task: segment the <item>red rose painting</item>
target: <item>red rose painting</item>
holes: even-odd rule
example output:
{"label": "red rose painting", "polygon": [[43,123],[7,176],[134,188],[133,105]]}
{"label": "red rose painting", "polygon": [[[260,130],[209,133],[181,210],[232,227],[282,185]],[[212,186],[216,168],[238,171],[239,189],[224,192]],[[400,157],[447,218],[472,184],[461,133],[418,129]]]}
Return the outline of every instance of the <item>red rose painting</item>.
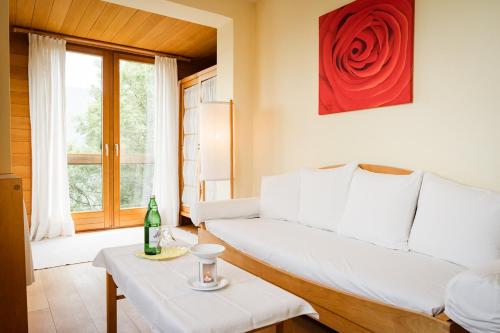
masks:
{"label": "red rose painting", "polygon": [[414,13],[414,0],[359,0],[319,17],[319,111],[320,115],[412,102],[413,35]]}

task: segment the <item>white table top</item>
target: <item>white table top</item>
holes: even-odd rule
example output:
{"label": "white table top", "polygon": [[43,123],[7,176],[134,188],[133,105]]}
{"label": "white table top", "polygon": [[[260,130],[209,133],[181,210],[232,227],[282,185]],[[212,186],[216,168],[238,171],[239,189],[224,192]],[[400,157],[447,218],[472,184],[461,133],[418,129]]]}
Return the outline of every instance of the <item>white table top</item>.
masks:
{"label": "white table top", "polygon": [[245,332],[277,323],[301,315],[307,314],[317,317],[318,315],[309,303],[294,295],[220,259],[218,263],[218,274],[231,280],[228,287],[215,291],[196,291],[188,288],[187,279],[197,275],[198,269],[197,258],[190,254],[167,261],[153,261],[136,257],[135,253],[142,249],[141,245],[101,249],[92,265],[99,267],[104,267],[113,278],[120,290],[151,325],[154,332],[232,332]]}

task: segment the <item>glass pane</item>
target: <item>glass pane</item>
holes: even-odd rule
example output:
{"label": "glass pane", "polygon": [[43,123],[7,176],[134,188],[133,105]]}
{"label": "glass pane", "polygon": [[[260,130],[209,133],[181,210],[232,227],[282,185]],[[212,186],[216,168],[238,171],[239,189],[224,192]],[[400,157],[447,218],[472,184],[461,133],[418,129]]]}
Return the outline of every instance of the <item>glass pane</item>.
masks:
{"label": "glass pane", "polygon": [[120,60],[120,143],[121,147],[120,162],[120,208],[147,207],[148,198],[152,193],[152,181],[154,161],[153,156],[154,130],[153,96],[154,78],[154,65],[147,63],[143,63],[124,60]]}
{"label": "glass pane", "polygon": [[75,212],[90,211],[98,211],[102,210],[102,166],[99,164],[91,164],[87,165],[68,165],[70,199],[71,211]]}
{"label": "glass pane", "polygon": [[97,211],[102,210],[102,169],[101,165],[102,133],[102,57],[74,52],[66,52],[66,106],[68,126],[67,135],[67,145],[69,169],[70,194],[72,211]]}

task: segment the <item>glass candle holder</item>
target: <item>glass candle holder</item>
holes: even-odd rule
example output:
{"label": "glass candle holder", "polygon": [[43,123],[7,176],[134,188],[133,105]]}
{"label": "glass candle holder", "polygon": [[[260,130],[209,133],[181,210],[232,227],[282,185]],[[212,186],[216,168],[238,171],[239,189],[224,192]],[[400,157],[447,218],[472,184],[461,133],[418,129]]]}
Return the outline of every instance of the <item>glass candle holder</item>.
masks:
{"label": "glass candle holder", "polygon": [[201,286],[206,287],[211,287],[216,286],[218,281],[217,278],[217,262],[216,258],[204,259],[199,258],[199,270],[198,281]]}

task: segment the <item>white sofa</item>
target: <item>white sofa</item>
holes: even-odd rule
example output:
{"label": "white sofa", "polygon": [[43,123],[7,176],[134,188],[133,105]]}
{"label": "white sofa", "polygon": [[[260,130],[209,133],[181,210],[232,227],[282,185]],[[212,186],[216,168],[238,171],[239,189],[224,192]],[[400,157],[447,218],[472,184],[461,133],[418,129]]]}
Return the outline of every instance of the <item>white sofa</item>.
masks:
{"label": "white sofa", "polygon": [[[203,222],[210,233],[239,250],[266,263],[323,285],[387,304],[434,316],[446,309],[447,315],[469,331],[496,332],[500,324],[500,272],[498,268],[500,256],[500,194],[460,185],[428,173],[414,172],[408,175],[393,175],[374,173],[357,168],[355,163],[338,168],[325,170],[303,170],[289,174],[262,178],[261,198],[254,198],[198,203],[192,209],[192,219],[195,224]],[[495,265],[498,275],[488,275],[490,283],[482,283],[482,300],[470,296],[471,283],[462,283],[461,275],[467,281],[471,281],[469,272],[479,265]],[[489,295],[488,305],[484,307],[484,295]],[[482,303],[476,307],[474,302]]]}

